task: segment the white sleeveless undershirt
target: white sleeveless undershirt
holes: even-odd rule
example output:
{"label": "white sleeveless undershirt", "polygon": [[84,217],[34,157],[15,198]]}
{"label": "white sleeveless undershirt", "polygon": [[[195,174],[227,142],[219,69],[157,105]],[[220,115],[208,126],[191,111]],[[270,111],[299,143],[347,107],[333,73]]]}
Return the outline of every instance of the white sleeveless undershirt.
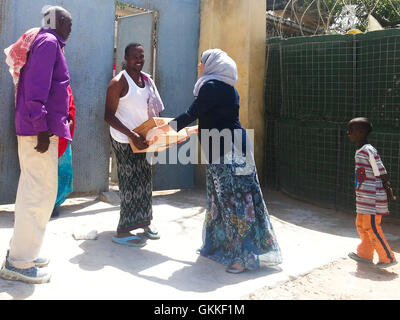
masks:
{"label": "white sleeveless undershirt", "polygon": [[[144,88],[139,88],[133,80],[125,70],[123,70],[116,76],[118,81],[123,74],[126,79],[129,86],[128,92],[124,97],[120,98],[117,110],[115,115],[128,129],[132,130],[140,125],[149,119],[148,110],[148,104],[150,92],[147,84]],[[110,132],[113,139],[120,143],[129,143],[128,137],[124,134],[110,126]]]}

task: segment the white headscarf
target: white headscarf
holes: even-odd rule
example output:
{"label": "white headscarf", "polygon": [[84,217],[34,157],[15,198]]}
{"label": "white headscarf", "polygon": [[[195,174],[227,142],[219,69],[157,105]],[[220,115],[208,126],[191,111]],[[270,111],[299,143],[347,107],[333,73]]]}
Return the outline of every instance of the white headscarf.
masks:
{"label": "white headscarf", "polygon": [[204,71],[203,75],[199,78],[194,87],[193,93],[196,98],[199,93],[200,89],[207,81],[212,80],[218,80],[223,82],[229,85],[233,86],[237,83],[238,79],[237,66],[233,59],[228,56],[228,54],[220,49],[210,49],[202,53],[201,61],[204,66]]}

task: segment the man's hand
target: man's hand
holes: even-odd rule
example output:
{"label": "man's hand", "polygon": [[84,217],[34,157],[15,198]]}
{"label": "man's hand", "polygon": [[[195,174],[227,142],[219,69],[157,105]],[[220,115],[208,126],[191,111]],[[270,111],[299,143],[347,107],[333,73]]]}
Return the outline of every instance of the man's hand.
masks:
{"label": "man's hand", "polygon": [[72,132],[73,125],[73,121],[71,117],[69,115],[68,120],[70,132]]}
{"label": "man's hand", "polygon": [[129,137],[137,148],[140,150],[142,150],[146,148],[148,148],[149,145],[147,144],[145,139],[142,136],[135,132],[131,132],[131,133],[129,136]]}
{"label": "man's hand", "polygon": [[48,150],[50,142],[49,135],[50,134],[46,131],[42,132],[39,132],[37,135],[37,146],[34,148],[37,152],[44,153]]}

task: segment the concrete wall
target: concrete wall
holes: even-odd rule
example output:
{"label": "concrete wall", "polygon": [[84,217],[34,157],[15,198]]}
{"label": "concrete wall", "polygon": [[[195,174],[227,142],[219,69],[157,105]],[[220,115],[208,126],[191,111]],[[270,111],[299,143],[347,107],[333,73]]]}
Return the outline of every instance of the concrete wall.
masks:
{"label": "concrete wall", "polygon": [[[256,160],[261,179],[264,126],[263,85],[265,62],[265,0],[126,0],[122,2],[146,9],[158,11],[158,52],[156,64],[156,82],[166,107],[162,116],[173,117],[186,110],[194,100],[192,91],[197,78],[197,65],[200,53],[209,48],[218,47],[228,52],[237,63],[239,71],[239,82],[237,86],[241,99],[240,119],[244,127],[256,130],[255,148]],[[55,0],[51,3],[63,6],[73,14],[73,32],[66,48],[66,56],[70,68],[72,88],[74,92],[77,109],[76,135],[73,145],[73,161],[75,177],[74,188],[78,192],[107,190],[108,186],[109,143],[108,128],[103,119],[106,88],[112,76],[115,4],[114,0]],[[0,119],[0,203],[14,202],[19,173],[14,122],[14,108],[12,82],[5,63],[0,63],[0,111],[2,115]],[[39,25],[41,20],[40,11],[43,5],[48,4],[47,0],[0,0],[0,50],[13,43],[26,29]],[[191,165],[162,165],[155,168],[155,189],[162,189],[192,187],[195,182],[195,167]],[[198,165],[196,175],[202,186],[204,182],[204,173]]]}
{"label": "concrete wall", "polygon": [[[199,57],[204,50],[212,48],[219,48],[225,51],[234,59],[238,67],[239,79],[237,87],[240,97],[240,120],[245,129],[255,129],[255,157],[260,181],[263,177],[264,129],[264,81],[266,44],[266,21],[265,17],[266,5],[266,0],[201,0],[201,22],[199,52]],[[196,175],[200,182],[203,175],[202,168],[198,168]]]}
{"label": "concrete wall", "polygon": [[[74,185],[75,191],[82,192],[108,190],[109,137],[108,129],[103,119],[106,88],[112,76],[114,28],[115,2],[110,0],[68,0],[63,1],[53,0],[50,4],[63,6],[70,11],[73,17],[73,28],[72,33],[65,49],[71,76],[71,85],[74,93],[76,106],[76,131],[73,147]],[[50,2],[46,0],[0,0],[0,7],[0,61],[0,129],[0,203],[14,203],[19,174],[19,169],[14,121],[14,108],[12,80],[4,62],[4,55],[2,50],[17,40],[20,35],[29,28],[40,26],[41,20],[41,8]]]}
{"label": "concrete wall", "polygon": [[[174,117],[187,109],[194,100],[193,93],[193,88],[197,78],[197,68],[200,25],[200,0],[122,0],[121,2],[129,4],[146,9],[158,11],[159,15],[158,32],[158,52],[156,66],[156,82],[166,109],[161,115],[165,117]],[[157,165],[154,171],[154,189],[160,189],[181,188],[193,186],[195,177],[195,167],[192,165]]]}
{"label": "concrete wall", "polygon": [[9,45],[14,39],[13,21],[12,16],[13,10],[11,5],[11,1],[0,1],[0,90],[0,111],[1,115],[0,120],[0,203],[10,203],[14,201],[17,187],[17,183],[19,176],[19,171],[17,153],[17,145],[15,133],[14,119],[13,88],[11,77],[5,62],[5,56],[2,50]]}

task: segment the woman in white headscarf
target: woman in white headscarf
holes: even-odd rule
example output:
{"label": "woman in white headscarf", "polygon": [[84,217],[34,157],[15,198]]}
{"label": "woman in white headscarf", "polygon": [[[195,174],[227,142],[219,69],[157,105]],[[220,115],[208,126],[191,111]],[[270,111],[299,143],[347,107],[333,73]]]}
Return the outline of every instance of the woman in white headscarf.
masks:
{"label": "woman in white headscarf", "polygon": [[[203,235],[203,245],[199,251],[201,255],[228,266],[226,271],[232,273],[238,273],[259,268],[262,262],[269,265],[280,264],[282,260],[281,252],[272,227],[259,183],[250,144],[247,139],[246,132],[241,125],[239,119],[239,95],[234,87],[238,79],[236,63],[223,51],[219,49],[210,49],[202,53],[199,69],[202,74],[195,85],[193,93],[196,98],[188,110],[177,117],[168,125],[150,130],[146,139],[153,142],[159,136],[173,127],[179,131],[197,119],[199,119],[200,141],[208,162],[206,166],[207,210]],[[197,132],[197,126],[185,128],[189,134]]]}

